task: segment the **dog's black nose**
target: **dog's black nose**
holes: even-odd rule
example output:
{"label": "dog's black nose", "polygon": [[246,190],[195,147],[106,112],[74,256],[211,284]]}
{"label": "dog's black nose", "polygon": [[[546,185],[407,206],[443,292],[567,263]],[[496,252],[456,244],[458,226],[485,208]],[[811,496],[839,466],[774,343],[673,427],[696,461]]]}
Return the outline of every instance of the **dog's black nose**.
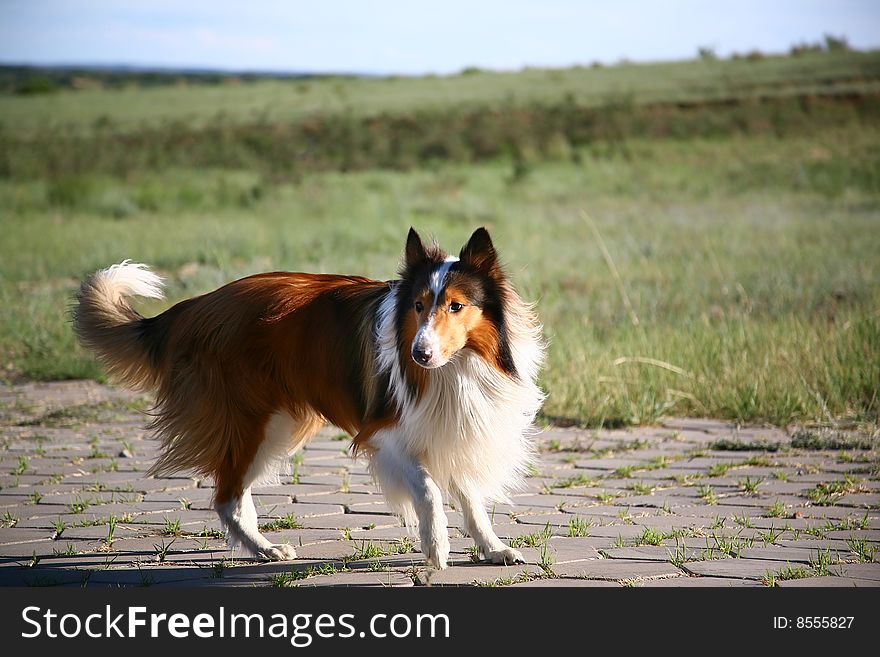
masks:
{"label": "dog's black nose", "polygon": [[414,360],[421,365],[426,365],[431,359],[432,355],[432,351],[429,349],[414,347],[412,351],[412,355]]}

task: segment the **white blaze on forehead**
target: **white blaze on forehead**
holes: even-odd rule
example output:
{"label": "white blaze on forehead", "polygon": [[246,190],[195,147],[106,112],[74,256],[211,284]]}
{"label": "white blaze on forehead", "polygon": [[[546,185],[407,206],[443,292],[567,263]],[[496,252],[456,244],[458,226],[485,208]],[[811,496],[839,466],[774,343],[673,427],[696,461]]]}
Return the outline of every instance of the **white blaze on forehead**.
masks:
{"label": "white blaze on forehead", "polygon": [[447,274],[454,263],[460,259],[454,256],[450,256],[429,274],[429,288],[434,296],[433,307],[428,319],[418,330],[413,342],[413,346],[432,353],[436,355],[440,353],[441,349],[440,337],[435,331],[433,327],[435,316],[433,311],[436,306],[437,300],[445,285]]}
{"label": "white blaze on forehead", "polygon": [[449,270],[453,264],[459,261],[459,258],[452,256],[448,256],[445,261],[441,264],[430,274],[429,281],[429,288],[433,293],[436,300],[443,288]]}

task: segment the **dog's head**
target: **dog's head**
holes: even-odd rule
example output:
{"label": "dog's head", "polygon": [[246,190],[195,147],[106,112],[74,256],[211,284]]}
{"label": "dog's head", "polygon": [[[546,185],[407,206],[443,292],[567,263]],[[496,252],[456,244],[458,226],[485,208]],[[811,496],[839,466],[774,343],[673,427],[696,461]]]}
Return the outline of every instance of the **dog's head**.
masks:
{"label": "dog's head", "polygon": [[404,264],[401,271],[402,282],[398,295],[398,334],[401,348],[408,348],[411,359],[422,368],[431,369],[442,367],[463,350],[471,349],[492,365],[509,374],[515,374],[505,323],[505,306],[509,288],[488,232],[485,228],[479,228],[472,235],[457,257],[449,256],[435,244],[425,245],[416,231],[411,228],[407,239]]}

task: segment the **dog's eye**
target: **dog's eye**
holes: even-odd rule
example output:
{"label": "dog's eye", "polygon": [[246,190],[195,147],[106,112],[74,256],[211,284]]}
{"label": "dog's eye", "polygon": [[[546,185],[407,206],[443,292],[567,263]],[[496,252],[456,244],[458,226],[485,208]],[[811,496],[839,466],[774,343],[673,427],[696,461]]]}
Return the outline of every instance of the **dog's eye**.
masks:
{"label": "dog's eye", "polygon": [[414,305],[414,307],[417,313],[421,313],[423,311],[424,307],[422,302],[418,301],[416,301]]}
{"label": "dog's eye", "polygon": [[463,307],[463,304],[456,302],[451,302],[449,308],[450,312],[455,313],[459,312]]}

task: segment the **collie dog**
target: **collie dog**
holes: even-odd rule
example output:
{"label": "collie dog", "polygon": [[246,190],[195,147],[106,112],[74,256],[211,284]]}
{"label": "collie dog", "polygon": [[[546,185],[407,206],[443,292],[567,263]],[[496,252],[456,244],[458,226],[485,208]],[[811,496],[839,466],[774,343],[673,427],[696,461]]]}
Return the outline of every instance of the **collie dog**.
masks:
{"label": "collie dog", "polygon": [[162,442],[162,453],[150,472],[158,476],[185,471],[214,478],[214,503],[231,545],[239,545],[257,557],[272,560],[295,559],[295,550],[288,544],[271,544],[259,531],[251,487],[272,480],[295,452],[328,421],[353,436],[352,450],[367,458],[372,475],[390,503],[418,533],[426,561],[438,569],[447,566],[449,545],[442,490],[458,502],[466,529],[485,558],[495,564],[522,561],[522,555],[498,539],[485,507],[502,500],[521,482],[533,459],[532,422],[544,398],[535,381],[543,354],[541,329],[530,306],[520,300],[503,271],[487,230],[477,229],[457,257],[447,255],[435,244],[425,245],[415,230],[410,228],[398,280],[379,281],[353,276],[276,272],[245,277],[204,295],[183,301],[149,319],[132,310],[128,296],[162,298],[162,280],[143,265],[124,262],[94,273],[82,284],[73,313],[74,328],[83,345],[95,352],[112,377],[134,388],[156,392],[153,427]]}

